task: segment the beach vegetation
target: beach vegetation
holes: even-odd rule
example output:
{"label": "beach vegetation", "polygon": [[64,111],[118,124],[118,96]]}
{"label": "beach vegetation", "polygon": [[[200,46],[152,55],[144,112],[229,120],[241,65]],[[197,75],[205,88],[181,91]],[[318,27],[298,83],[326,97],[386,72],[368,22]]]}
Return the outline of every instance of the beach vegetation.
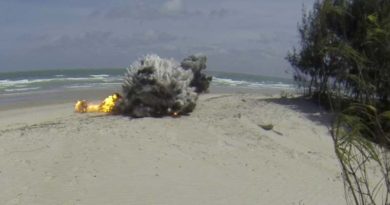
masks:
{"label": "beach vegetation", "polygon": [[389,204],[390,188],[389,162],[390,152],[390,104],[389,100],[390,94],[390,1],[386,0],[323,0],[314,2],[313,8],[309,13],[304,9],[302,20],[298,27],[300,38],[300,45],[288,53],[287,58],[294,70],[294,79],[304,90],[305,95],[317,100],[335,113],[335,119],[332,126],[331,133],[334,140],[336,154],[341,164],[347,199],[350,204]]}
{"label": "beach vegetation", "polygon": [[390,111],[380,113],[375,107],[359,103],[351,105],[346,109],[339,113],[332,127],[332,135],[335,147],[335,151],[341,165],[345,188],[347,201],[351,204],[368,204],[372,205],[381,204],[385,205],[389,204],[390,182],[390,155],[389,151],[390,139]]}
{"label": "beach vegetation", "polygon": [[300,36],[300,44],[299,48],[295,48],[287,54],[287,59],[294,68],[294,79],[306,88],[306,94],[313,96],[342,94],[344,96],[357,101],[367,103],[374,98],[380,100],[385,103],[389,102],[390,89],[390,1],[386,0],[324,0],[322,1],[316,1],[311,12],[306,12],[304,9],[304,14],[298,28]]}

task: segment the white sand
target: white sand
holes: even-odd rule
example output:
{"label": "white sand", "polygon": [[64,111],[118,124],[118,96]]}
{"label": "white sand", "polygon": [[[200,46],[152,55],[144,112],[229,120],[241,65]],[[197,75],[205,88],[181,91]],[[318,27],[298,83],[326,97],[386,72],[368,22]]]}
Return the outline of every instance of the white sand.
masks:
{"label": "white sand", "polygon": [[[73,113],[72,104],[65,104],[5,111],[0,112],[0,204],[35,204],[39,205],[72,204],[194,204],[270,204],[274,205],[299,204],[327,204],[332,205],[345,204],[343,186],[340,176],[340,169],[333,150],[333,145],[327,126],[329,119],[320,109],[302,100],[292,100],[266,99],[254,94],[208,94],[201,97],[195,110],[191,115],[178,118],[159,118],[130,119],[126,117]],[[275,124],[274,131],[265,131],[257,125],[270,123]]]}

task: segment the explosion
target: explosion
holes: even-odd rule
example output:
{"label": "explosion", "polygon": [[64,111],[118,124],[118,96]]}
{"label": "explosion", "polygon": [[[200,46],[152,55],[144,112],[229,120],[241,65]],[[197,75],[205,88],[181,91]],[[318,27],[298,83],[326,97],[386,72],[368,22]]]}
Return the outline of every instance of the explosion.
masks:
{"label": "explosion", "polygon": [[76,102],[75,107],[75,112],[82,113],[98,112],[105,113],[112,113],[115,109],[118,100],[122,99],[121,95],[117,93],[112,94],[114,95],[109,96],[99,104],[90,104],[85,100],[80,100]]}
{"label": "explosion", "polygon": [[120,110],[124,113],[136,117],[154,117],[171,115],[175,112],[182,115],[190,112],[195,108],[196,102],[198,96],[194,88],[189,85],[193,79],[193,73],[189,70],[184,70],[179,63],[172,59],[163,59],[156,55],[147,55],[145,58],[135,62],[127,70],[124,82],[122,86],[125,100],[120,106]]}
{"label": "explosion", "polygon": [[177,117],[192,112],[196,105],[198,94],[207,91],[212,77],[204,75],[201,71],[205,69],[207,58],[204,56],[191,56],[183,60],[183,62],[179,63],[172,59],[163,59],[156,55],[148,55],[143,58],[133,63],[127,70],[122,87],[123,91],[123,95],[116,93],[108,97],[101,104],[90,104],[84,100],[78,101],[75,105],[75,111],[80,113],[91,112],[97,112],[129,115],[133,117],[155,117],[168,116]]}

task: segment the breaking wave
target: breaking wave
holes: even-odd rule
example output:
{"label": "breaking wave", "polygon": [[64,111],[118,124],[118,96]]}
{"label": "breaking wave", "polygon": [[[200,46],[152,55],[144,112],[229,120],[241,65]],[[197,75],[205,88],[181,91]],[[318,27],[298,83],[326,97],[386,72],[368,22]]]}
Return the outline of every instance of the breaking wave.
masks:
{"label": "breaking wave", "polygon": [[258,82],[254,82],[242,80],[234,80],[226,78],[222,78],[214,77],[212,83],[213,85],[220,86],[230,86],[234,87],[261,88],[292,88],[290,89],[294,88],[294,85],[292,84],[288,84],[281,82]]}
{"label": "breaking wave", "polygon": [[20,88],[8,89],[4,89],[4,91],[9,93],[20,92],[25,92],[29,91],[36,90],[40,89],[40,87],[30,87],[26,88]]}

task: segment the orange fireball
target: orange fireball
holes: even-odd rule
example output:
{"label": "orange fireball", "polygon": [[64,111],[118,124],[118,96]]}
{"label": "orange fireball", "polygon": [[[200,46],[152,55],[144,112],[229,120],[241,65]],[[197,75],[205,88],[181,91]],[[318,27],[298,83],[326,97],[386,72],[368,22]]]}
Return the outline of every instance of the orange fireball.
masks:
{"label": "orange fireball", "polygon": [[109,96],[103,101],[99,104],[90,104],[85,100],[80,100],[76,102],[75,107],[75,112],[81,113],[92,112],[112,113],[115,107],[118,100],[122,98],[120,94],[116,93],[113,93],[115,94]]}

